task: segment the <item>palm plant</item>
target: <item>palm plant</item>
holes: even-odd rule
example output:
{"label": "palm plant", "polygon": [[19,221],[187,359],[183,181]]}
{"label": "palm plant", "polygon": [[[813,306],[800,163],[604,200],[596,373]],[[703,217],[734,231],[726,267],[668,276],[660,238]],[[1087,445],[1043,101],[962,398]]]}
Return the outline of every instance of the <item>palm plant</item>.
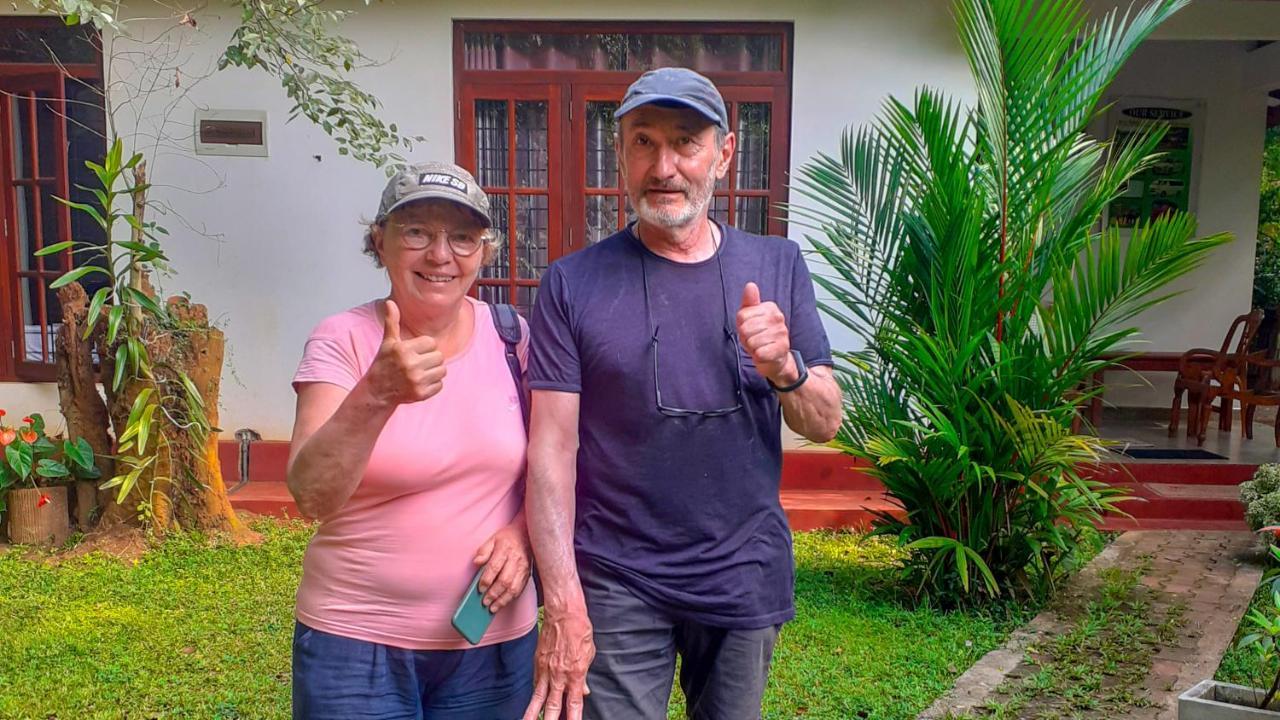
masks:
{"label": "palm plant", "polygon": [[801,168],[795,186],[805,203],[790,215],[814,231],[808,239],[827,266],[815,278],[830,297],[822,309],[861,339],[863,349],[837,354],[847,418],[835,444],[866,462],[904,513],[878,517],[877,532],[896,535],[912,548],[918,592],[944,600],[1049,592],[1062,563],[1085,533],[1124,497],[1121,492],[1089,477],[1087,469],[1105,448],[1098,438],[1072,432],[1078,405],[1090,397],[1086,380],[1109,363],[1104,357],[1137,335],[1132,318],[1169,296],[1162,288],[1198,266],[1227,236],[1196,239],[1194,218],[1180,212],[1145,221],[1128,232],[1103,226],[1104,209],[1131,177],[1151,164],[1166,128],[1156,123],[1115,143],[1093,138],[1085,130],[1099,116],[1102,94],[1135,47],[1187,0],[1157,0],[1143,8],[1088,21],[1078,0],[957,0],[953,8],[978,100],[972,108],[925,87],[907,103],[890,98],[872,125],[844,134],[838,156],[820,154]]}

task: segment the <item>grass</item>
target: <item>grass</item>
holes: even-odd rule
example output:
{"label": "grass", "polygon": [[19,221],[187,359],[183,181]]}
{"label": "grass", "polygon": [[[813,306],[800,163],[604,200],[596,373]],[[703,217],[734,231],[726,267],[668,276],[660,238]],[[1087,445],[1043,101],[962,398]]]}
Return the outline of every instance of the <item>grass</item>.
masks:
{"label": "grass", "polygon": [[[55,564],[17,551],[0,558],[0,719],[79,720],[145,718],[218,720],[288,718],[293,596],[310,525],[266,522],[256,526],[267,537],[261,546],[240,548],[212,545],[197,537],[174,537],[133,562],[93,554]],[[896,601],[898,552],[885,542],[853,534],[809,533],[796,535],[798,617],[784,629],[775,657],[764,716],[770,718],[908,720],[948,689],[956,677],[1030,615],[1029,611],[953,612],[904,607]],[[678,717],[679,697],[673,699],[673,716]]]}
{"label": "grass", "polygon": [[1249,612],[1256,610],[1269,617],[1274,616],[1277,606],[1272,596],[1273,583],[1265,578],[1259,585],[1228,649],[1220,663],[1214,679],[1223,682],[1264,689],[1268,689],[1280,670],[1280,657],[1273,653],[1264,658],[1254,648],[1238,646],[1244,636],[1258,631],[1248,617]]}
{"label": "grass", "polygon": [[[1220,663],[1214,679],[1219,681],[1254,687],[1267,687],[1278,669],[1275,660],[1265,667],[1261,662],[1257,654],[1251,649],[1238,647],[1239,640],[1249,631],[1250,624],[1246,616],[1238,628],[1232,642]],[[1251,610],[1259,610],[1265,613],[1273,607],[1269,583],[1265,583],[1256,590],[1246,614]]]}

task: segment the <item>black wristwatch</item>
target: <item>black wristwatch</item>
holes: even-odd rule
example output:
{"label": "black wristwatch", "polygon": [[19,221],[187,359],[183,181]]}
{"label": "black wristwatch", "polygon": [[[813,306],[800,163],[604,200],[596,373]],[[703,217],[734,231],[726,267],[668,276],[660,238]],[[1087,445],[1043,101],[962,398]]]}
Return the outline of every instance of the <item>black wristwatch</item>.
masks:
{"label": "black wristwatch", "polygon": [[807,367],[804,362],[801,353],[793,348],[790,352],[795,362],[799,373],[799,377],[795,382],[785,386],[777,386],[770,380],[766,379],[769,385],[775,392],[782,393],[790,392],[795,390],[805,383],[809,375]]}

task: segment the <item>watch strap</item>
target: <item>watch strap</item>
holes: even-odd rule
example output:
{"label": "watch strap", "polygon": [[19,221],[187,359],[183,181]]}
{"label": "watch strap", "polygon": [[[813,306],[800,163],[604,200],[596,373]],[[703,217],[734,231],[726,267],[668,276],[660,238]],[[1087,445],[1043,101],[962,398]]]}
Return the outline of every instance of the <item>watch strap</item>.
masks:
{"label": "watch strap", "polygon": [[795,390],[805,383],[809,374],[808,369],[803,360],[801,353],[797,349],[792,349],[790,353],[795,361],[799,376],[795,382],[785,386],[777,386],[770,380],[766,379],[769,385],[775,392],[782,393],[790,392]]}

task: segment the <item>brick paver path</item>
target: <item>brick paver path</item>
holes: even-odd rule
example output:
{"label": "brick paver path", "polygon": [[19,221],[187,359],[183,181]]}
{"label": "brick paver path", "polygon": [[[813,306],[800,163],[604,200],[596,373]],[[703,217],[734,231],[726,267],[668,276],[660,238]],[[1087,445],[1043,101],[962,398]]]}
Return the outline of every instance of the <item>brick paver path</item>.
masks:
{"label": "brick paver path", "polygon": [[[1132,531],[1121,536],[1063,587],[1055,601],[1025,628],[1015,633],[1005,646],[988,654],[959,678],[953,690],[920,715],[920,720],[935,720],[972,712],[976,718],[985,715],[979,710],[988,700],[999,697],[997,691],[1003,683],[1033,674],[1039,668],[1027,657],[1039,643],[1068,632],[1083,607],[1096,598],[1104,569],[1147,567],[1141,581],[1153,624],[1173,612],[1183,617],[1172,639],[1157,646],[1143,682],[1135,691],[1144,702],[1119,717],[1129,720],[1176,720],[1177,694],[1214,674],[1259,581],[1261,573],[1255,540],[1248,532]],[[1034,707],[1034,702],[1019,713],[1019,717],[1053,716],[1052,707]],[[1118,715],[1106,710],[1094,714],[1073,712],[1069,716],[1112,720]]]}

